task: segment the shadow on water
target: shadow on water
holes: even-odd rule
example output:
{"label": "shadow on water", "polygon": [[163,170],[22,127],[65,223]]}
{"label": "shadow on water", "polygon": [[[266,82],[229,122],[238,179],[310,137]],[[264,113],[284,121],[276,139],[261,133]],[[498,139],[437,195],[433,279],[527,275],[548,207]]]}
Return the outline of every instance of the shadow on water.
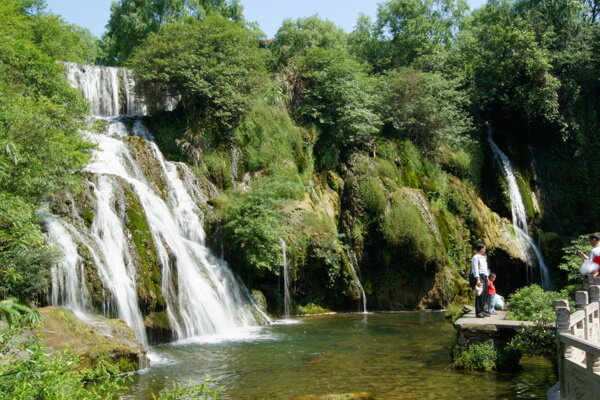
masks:
{"label": "shadow on water", "polygon": [[367,391],[373,393],[378,400],[405,399],[467,399],[471,400],[516,399],[545,399],[545,393],[555,382],[551,368],[545,361],[536,359],[524,360],[522,370],[512,374],[472,373],[450,369],[450,350],[455,337],[455,330],[444,318],[443,313],[406,312],[383,314],[345,314],[317,316],[294,319],[300,323],[276,324],[255,329],[248,333],[220,339],[189,341],[154,347],[153,354],[159,361],[138,375],[131,388],[129,399],[151,399],[153,393],[170,386],[173,379],[185,385],[190,382],[200,383],[209,378],[225,400],[290,399],[303,395]]}

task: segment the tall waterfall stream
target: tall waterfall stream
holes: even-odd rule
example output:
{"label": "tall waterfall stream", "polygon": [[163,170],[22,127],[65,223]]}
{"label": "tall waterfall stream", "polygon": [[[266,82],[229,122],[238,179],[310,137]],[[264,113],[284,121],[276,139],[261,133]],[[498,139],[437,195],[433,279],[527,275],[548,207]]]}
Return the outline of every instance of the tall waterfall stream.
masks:
{"label": "tall waterfall stream", "polygon": [[[194,175],[185,164],[166,161],[155,143],[146,140],[153,138],[137,116],[145,114],[145,109],[134,97],[131,80],[126,69],[66,64],[70,83],[81,90],[90,103],[92,115],[108,121],[105,133],[87,133],[89,140],[99,146],[86,170],[90,177],[88,184],[95,198],[93,219],[90,226],[75,223],[53,216],[47,218],[48,240],[63,253],[63,258],[52,270],[52,304],[69,308],[80,314],[92,312],[81,252],[83,248],[92,259],[103,287],[104,299],[103,312],[108,316],[117,316],[125,321],[134,331],[139,341],[147,348],[148,344],[143,314],[138,301],[138,284],[141,266],[136,264],[130,232],[124,221],[123,193],[132,193],[140,204],[157,254],[161,273],[161,291],[165,301],[169,323],[179,339],[211,335],[226,335],[237,329],[256,325],[268,319],[256,309],[248,292],[232,273],[224,261],[214,255],[205,244],[205,233],[203,229],[203,215],[197,204],[206,204],[206,196],[195,184]],[[145,149],[146,165],[152,165],[154,176],[150,177],[133,150],[131,141],[126,138],[133,135],[144,138],[141,145]],[[122,115],[129,115],[135,123],[124,123]]]}
{"label": "tall waterfall stream", "polygon": [[550,289],[550,280],[548,270],[543,256],[539,248],[529,234],[525,207],[519,189],[512,165],[509,159],[493,140],[491,129],[488,132],[488,140],[495,156],[499,159],[502,168],[502,172],[509,191],[512,219],[512,223],[526,260],[528,266],[532,267],[537,263],[539,269],[541,282],[544,289]]}

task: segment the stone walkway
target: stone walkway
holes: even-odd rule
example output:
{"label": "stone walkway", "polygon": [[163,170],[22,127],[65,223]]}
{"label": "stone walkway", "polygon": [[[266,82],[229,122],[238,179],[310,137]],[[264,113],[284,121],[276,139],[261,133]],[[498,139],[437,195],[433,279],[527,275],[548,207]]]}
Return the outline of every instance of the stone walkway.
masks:
{"label": "stone walkway", "polygon": [[494,325],[499,328],[518,328],[522,326],[532,326],[535,324],[530,321],[524,321],[506,320],[507,311],[497,311],[497,314],[482,318],[477,318],[474,311],[474,308],[470,306],[464,306],[469,309],[469,312],[465,314],[454,323],[454,326],[460,329],[464,326],[473,326]]}

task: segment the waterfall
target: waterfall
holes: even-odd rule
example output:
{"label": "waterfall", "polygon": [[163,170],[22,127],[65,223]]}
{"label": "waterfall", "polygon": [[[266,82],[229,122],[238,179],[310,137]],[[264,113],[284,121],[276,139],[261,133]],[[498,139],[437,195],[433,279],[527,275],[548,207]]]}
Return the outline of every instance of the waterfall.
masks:
{"label": "waterfall", "polygon": [[72,63],[65,63],[67,70],[67,78],[71,84],[81,90],[84,96],[90,102],[90,113],[93,115],[107,117],[121,115],[145,115],[147,111],[145,106],[136,97],[133,91],[133,81],[130,76],[129,70],[124,68],[95,66]]}
{"label": "waterfall", "polygon": [[354,280],[361,293],[362,305],[362,311],[365,315],[367,312],[367,303],[366,294],[364,290],[363,286],[357,274],[356,269],[354,265],[358,264],[356,255],[354,251],[349,248],[348,253],[350,261],[350,265]]}
{"label": "waterfall", "polygon": [[56,248],[61,252],[62,258],[57,265],[51,272],[52,292],[52,296],[51,300],[52,304],[62,304],[75,312],[83,312],[89,300],[89,295],[86,286],[82,283],[84,279],[83,263],[77,251],[77,245],[72,239],[71,234],[66,230],[68,229],[58,218],[48,217],[47,222],[47,233],[50,242],[54,243]]}
{"label": "waterfall", "polygon": [[[103,311],[108,315],[113,311],[131,327],[142,344],[147,347],[144,319],[138,300],[138,287],[139,273],[133,252],[135,248],[131,238],[134,233],[127,228],[124,204],[129,201],[125,193],[129,193],[140,205],[156,252],[161,274],[161,288],[170,325],[180,339],[198,336],[223,334],[237,328],[258,324],[255,307],[248,292],[236,278],[223,260],[213,255],[205,243],[202,212],[198,207],[199,203],[206,203],[206,197],[194,184],[193,173],[185,164],[166,161],[155,143],[151,142],[152,136],[139,118],[135,118],[133,124],[126,124],[120,116],[108,114],[123,112],[135,115],[142,115],[145,109],[132,98],[132,84],[125,69],[96,67],[67,64],[67,75],[72,85],[80,89],[92,105],[92,112],[106,119],[108,127],[104,134],[87,133],[89,139],[99,146],[86,170],[94,199],[93,208],[95,212],[91,226],[48,218],[48,238],[63,254],[63,260],[53,268],[52,303],[79,310],[89,310],[90,306],[78,246],[86,249],[92,258],[102,283],[104,302]],[[132,135],[144,138],[133,141],[125,137]],[[142,151],[144,162],[135,157]]]}
{"label": "waterfall", "polygon": [[286,244],[282,237],[280,240],[282,248],[283,268],[284,293],[284,316],[289,318],[290,314],[290,309],[291,303],[289,287],[289,268],[287,259],[286,248]]}
{"label": "waterfall", "polygon": [[489,142],[495,157],[499,159],[502,169],[502,173],[508,187],[511,207],[512,222],[527,263],[530,267],[535,265],[536,259],[539,269],[542,286],[546,289],[550,288],[551,284],[547,267],[542,254],[539,248],[529,234],[525,207],[521,196],[512,165],[510,161],[493,140],[491,130],[489,127],[488,134],[488,142]]}

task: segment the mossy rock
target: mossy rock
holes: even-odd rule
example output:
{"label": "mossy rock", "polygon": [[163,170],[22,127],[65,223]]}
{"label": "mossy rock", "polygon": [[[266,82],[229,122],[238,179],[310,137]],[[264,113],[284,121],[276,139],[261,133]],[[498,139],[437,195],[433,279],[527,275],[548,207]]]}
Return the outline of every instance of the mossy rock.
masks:
{"label": "mossy rock", "polygon": [[259,310],[260,310],[266,314],[267,313],[268,305],[267,300],[263,293],[259,290],[252,290],[251,293],[252,298],[254,299],[255,303]]}
{"label": "mossy rock", "polygon": [[161,283],[162,279],[160,262],[150,229],[142,206],[135,194],[129,190],[125,190],[126,207],[125,212],[126,215],[125,224],[130,234],[135,250],[133,254],[137,272],[137,292],[143,309],[147,311],[161,311],[166,307],[166,303],[162,295],[161,288]]}
{"label": "mossy rock", "polygon": [[144,325],[148,328],[155,329],[170,330],[171,328],[168,316],[166,311],[162,311],[160,312],[152,312],[147,315],[144,320]]}
{"label": "mossy rock", "polygon": [[69,349],[81,355],[80,368],[93,368],[105,362],[118,365],[121,371],[133,371],[138,369],[146,363],[146,352],[136,338],[134,333],[122,320],[112,319],[96,316],[88,316],[92,322],[90,326],[80,320],[69,310],[56,307],[47,307],[38,309],[43,319],[42,325],[35,330],[41,335],[43,343],[56,351],[65,349]]}
{"label": "mossy rock", "polygon": [[135,136],[124,138],[128,142],[136,160],[141,164],[146,178],[149,184],[152,188],[161,198],[166,199],[168,196],[168,185],[165,179],[164,173],[149,142],[142,138]]}

